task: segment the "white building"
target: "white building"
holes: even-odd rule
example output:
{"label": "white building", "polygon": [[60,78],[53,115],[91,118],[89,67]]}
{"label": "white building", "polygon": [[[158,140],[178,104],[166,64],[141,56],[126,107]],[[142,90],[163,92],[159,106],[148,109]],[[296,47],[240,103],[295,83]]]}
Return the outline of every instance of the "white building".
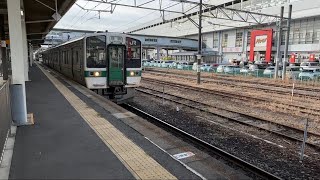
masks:
{"label": "white building", "polygon": [[[289,56],[293,53],[296,54],[296,61],[309,60],[309,57],[314,54],[316,58],[316,60],[319,59],[320,49],[320,1],[318,0],[212,0],[205,3],[208,3],[218,5],[223,5],[224,7],[261,13],[279,16],[281,6],[285,6],[284,17],[287,17],[289,4],[292,4],[293,8],[290,34],[289,39]],[[210,57],[206,57],[204,61],[219,62],[223,60],[236,59],[240,60],[249,59],[250,44],[251,36],[251,31],[259,29],[273,29],[272,52],[272,61],[274,58],[276,47],[276,38],[277,32],[276,23],[270,19],[270,22],[266,21],[259,25],[252,25],[248,23],[243,23],[235,21],[217,19],[213,18],[209,18],[205,16],[203,20],[203,51],[210,52],[215,55]],[[197,39],[198,37],[197,28],[193,27],[189,21],[180,21],[178,26],[174,26],[180,28],[180,30],[173,32],[172,23],[162,24],[164,25],[142,30],[134,33],[151,34],[155,32],[159,35],[159,32],[169,36],[171,35]],[[254,60],[263,60],[265,55],[262,50],[255,53]],[[285,32],[284,30],[282,37],[282,44],[281,49],[283,52],[284,46]],[[197,20],[198,16],[194,16],[193,19]],[[284,21],[282,25],[286,26],[286,21]]]}

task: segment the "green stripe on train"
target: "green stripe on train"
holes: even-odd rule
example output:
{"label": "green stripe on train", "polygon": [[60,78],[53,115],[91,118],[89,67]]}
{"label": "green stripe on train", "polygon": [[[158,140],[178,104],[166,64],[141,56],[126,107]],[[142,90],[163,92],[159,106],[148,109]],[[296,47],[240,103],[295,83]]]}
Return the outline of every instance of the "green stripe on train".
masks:
{"label": "green stripe on train", "polygon": [[91,73],[98,72],[102,73],[99,75],[101,76],[96,76],[99,77],[106,77],[107,76],[107,72],[105,71],[85,71],[84,74],[85,77],[96,77],[92,74],[91,76]]}

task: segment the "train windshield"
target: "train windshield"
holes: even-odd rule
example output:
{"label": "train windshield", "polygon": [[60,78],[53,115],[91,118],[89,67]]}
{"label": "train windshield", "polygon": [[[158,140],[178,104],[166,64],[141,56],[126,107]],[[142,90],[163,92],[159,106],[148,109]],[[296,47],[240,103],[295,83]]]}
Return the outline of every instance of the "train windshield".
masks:
{"label": "train windshield", "polygon": [[126,64],[126,68],[141,68],[141,42],[138,40],[133,38],[127,37],[126,39],[127,53]]}
{"label": "train windshield", "polygon": [[106,36],[102,35],[98,36],[96,36],[88,37],[86,40],[86,52],[87,68],[106,68]]}

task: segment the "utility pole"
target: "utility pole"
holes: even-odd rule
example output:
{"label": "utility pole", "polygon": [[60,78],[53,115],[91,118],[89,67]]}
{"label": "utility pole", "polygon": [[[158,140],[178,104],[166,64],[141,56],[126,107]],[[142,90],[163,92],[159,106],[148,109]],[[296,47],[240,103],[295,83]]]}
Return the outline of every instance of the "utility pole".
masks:
{"label": "utility pole", "polygon": [[200,0],[199,9],[199,22],[198,26],[199,24],[198,31],[199,29],[198,38],[198,47],[197,64],[197,84],[200,84],[200,67],[202,56],[202,52],[201,54],[202,48],[202,0]]}
{"label": "utility pole", "polygon": [[292,5],[289,5],[288,17],[287,22],[286,40],[285,43],[284,55],[283,66],[282,76],[282,80],[285,80],[286,76],[286,62],[288,62],[288,49],[289,43],[290,27],[291,23],[292,9]]}
{"label": "utility pole", "polygon": [[280,50],[281,45],[282,31],[282,25],[284,10],[284,6],[281,7],[281,8],[279,24],[278,25],[278,29],[277,46],[276,62],[275,71],[275,77],[273,78],[277,79],[278,77],[279,66],[279,62],[282,58],[282,54]]}

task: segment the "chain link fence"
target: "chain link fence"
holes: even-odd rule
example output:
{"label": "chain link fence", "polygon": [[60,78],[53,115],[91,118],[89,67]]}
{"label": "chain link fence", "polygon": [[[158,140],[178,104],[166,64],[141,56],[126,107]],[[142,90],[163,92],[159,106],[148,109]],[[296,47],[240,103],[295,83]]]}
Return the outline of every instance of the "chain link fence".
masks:
{"label": "chain link fence", "polygon": [[[223,76],[229,76],[248,77],[248,78],[252,77],[270,79],[274,79],[274,72],[265,72],[265,69],[246,70],[240,69],[235,69],[231,68],[226,71],[227,70],[220,70],[216,67],[212,68],[201,69],[201,72],[211,73],[212,75],[217,74]],[[319,85],[320,87],[320,72],[318,73],[311,73],[308,75],[304,75],[306,76],[299,77],[299,72],[290,72],[290,71],[286,73],[286,82],[289,83],[295,83],[308,85],[315,86]],[[186,71],[196,71],[196,69],[191,65],[184,65],[170,66],[164,67],[160,64],[161,65],[144,64],[144,67],[167,69],[172,69]],[[280,70],[279,72],[278,79],[281,79],[282,72]]]}

